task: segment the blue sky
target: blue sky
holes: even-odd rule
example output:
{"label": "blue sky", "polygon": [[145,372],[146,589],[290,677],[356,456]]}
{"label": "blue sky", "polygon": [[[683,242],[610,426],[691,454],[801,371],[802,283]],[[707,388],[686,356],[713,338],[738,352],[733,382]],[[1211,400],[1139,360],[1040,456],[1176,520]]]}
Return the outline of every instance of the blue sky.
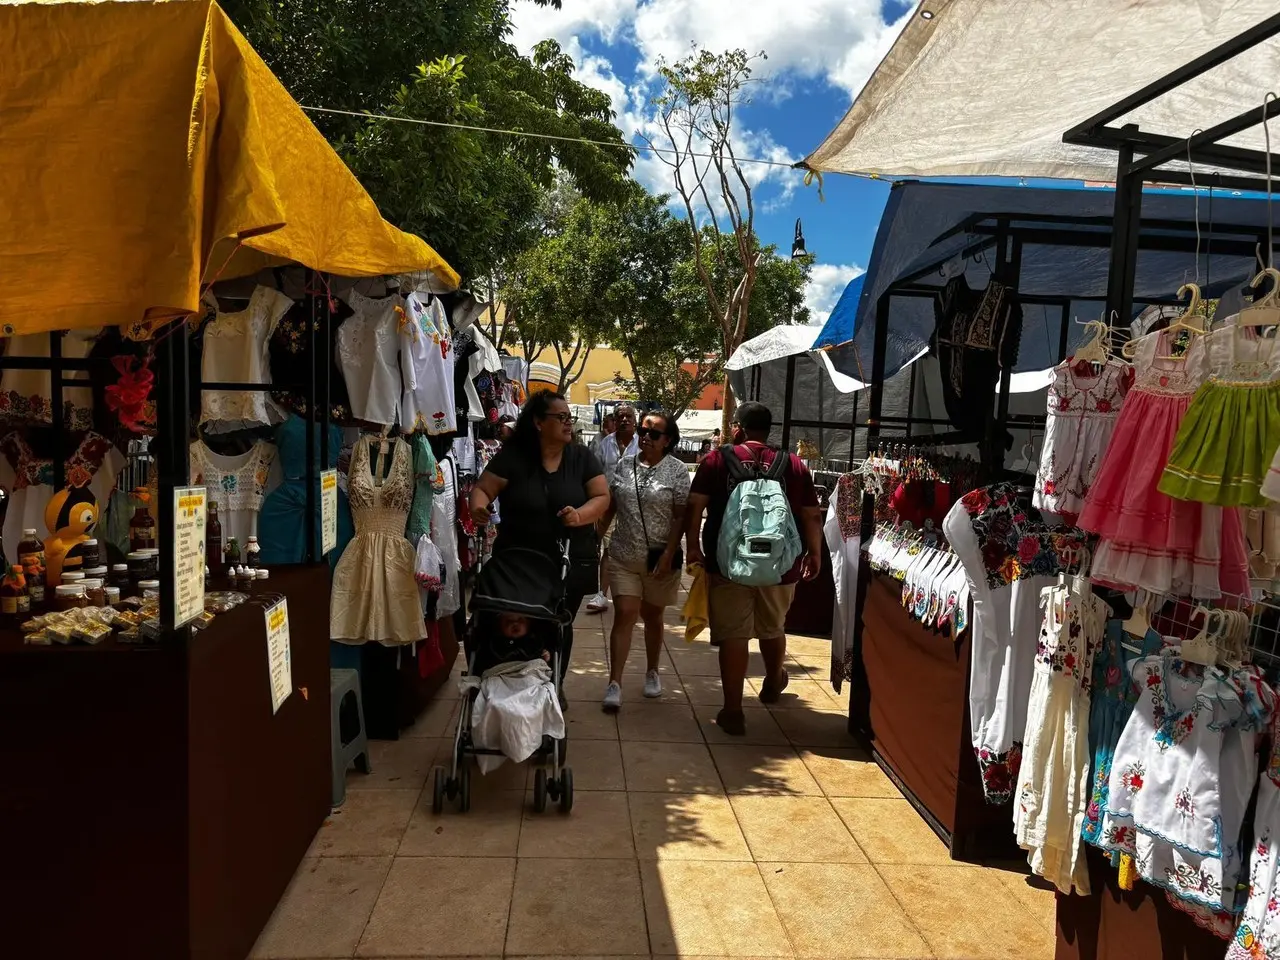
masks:
{"label": "blue sky", "polygon": [[[815,148],[835,126],[895,38],[914,3],[891,0],[565,0],[560,12],[519,1],[513,6],[514,44],[526,51],[541,39],[554,38],[578,61],[580,79],[610,94],[620,127],[630,136],[640,135],[652,119],[653,70],[659,58],[678,59],[695,43],[716,52],[737,48],[766,53],[769,59],[757,65],[752,104],[739,114],[741,151],[750,156],[789,162],[800,160]],[[763,240],[789,253],[796,218],[801,217],[808,250],[817,256],[808,297],[815,321],[823,320],[849,280],[865,268],[889,187],[884,183],[842,176],[826,177],[821,202],[816,184],[804,187],[802,173],[781,167],[755,166],[757,229]],[[635,176],[653,192],[671,192],[670,173],[659,160],[641,155]]]}

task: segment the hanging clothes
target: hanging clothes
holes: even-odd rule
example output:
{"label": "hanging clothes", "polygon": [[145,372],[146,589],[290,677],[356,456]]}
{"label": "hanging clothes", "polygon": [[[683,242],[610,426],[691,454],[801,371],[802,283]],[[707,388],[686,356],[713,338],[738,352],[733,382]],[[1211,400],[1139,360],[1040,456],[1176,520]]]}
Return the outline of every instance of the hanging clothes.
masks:
{"label": "hanging clothes", "polygon": [[1255,839],[1250,856],[1248,897],[1231,943],[1226,952],[1226,960],[1280,960],[1280,835],[1280,713],[1272,716],[1270,731],[1270,747],[1258,782],[1253,834]]}
{"label": "hanging clothes", "polygon": [[430,538],[445,562],[445,579],[439,594],[436,610],[437,620],[452,616],[462,605],[462,594],[460,580],[461,566],[459,558],[457,519],[458,472],[451,458],[440,461],[444,489],[432,499]]}
{"label": "hanging clothes", "polygon": [[[275,289],[261,285],[255,288],[245,310],[229,313],[218,311],[213,321],[204,327],[201,379],[206,382],[234,382],[268,384],[272,382],[268,342],[278,323],[293,306],[292,300]],[[218,433],[263,426],[272,426],[284,420],[286,416],[265,391],[227,390],[204,390],[201,394],[201,425],[207,432]]]}
{"label": "hanging clothes", "polygon": [[1175,337],[1166,329],[1140,339],[1134,359],[1135,379],[1078,521],[1080,527],[1102,538],[1093,558],[1091,579],[1124,590],[1139,588],[1155,593],[1209,598],[1248,592],[1243,528],[1236,513],[1172,498],[1158,488],[1185,414],[1205,376],[1204,338],[1194,337],[1181,358],[1174,358]]}
{"label": "hanging clothes", "polygon": [[1069,359],[1055,367],[1054,378],[1049,387],[1044,443],[1036,478],[1034,504],[1040,509],[1073,517],[1080,513],[1099,469],[1134,376],[1132,366],[1119,360],[1111,359],[1091,376],[1083,376],[1075,371],[1073,362]]}
{"label": "hanging clothes", "polygon": [[1029,695],[1036,651],[1034,638],[1040,633],[1040,592],[1053,583],[1066,553],[1083,545],[1085,536],[1077,530],[1053,530],[1015,484],[1002,483],[966,493],[951,509],[942,523],[945,536],[962,563],[973,602],[970,691],[971,738],[983,779],[983,788],[988,803],[1003,804],[1012,798],[1021,761]]}
{"label": "hanging clothes", "polygon": [[429,533],[434,495],[443,491],[445,485],[443,471],[437,462],[427,437],[416,433],[411,440],[414,481],[413,500],[405,532],[406,538],[415,545],[422,536]]}
{"label": "hanging clothes", "polygon": [[399,352],[402,322],[408,322],[403,298],[396,296],[379,299],[368,298],[352,289],[347,296],[354,313],[340,325],[337,336],[337,355],[350,399],[352,416],[360,421],[389,426],[397,422],[402,398]]}
{"label": "hanging clothes", "polygon": [[1060,892],[1089,894],[1088,870],[1081,844],[1081,832],[1089,797],[1090,756],[1087,751],[1093,659],[1100,643],[1107,615],[1107,605],[1090,591],[1086,582],[1081,590],[1073,579],[1071,585],[1047,587],[1040,596],[1045,613],[1041,628],[1029,698],[1023,754],[1014,803],[1014,829],[1016,841],[1027,851],[1032,872],[1050,881]]}
{"label": "hanging clothes", "polygon": [[[0,374],[0,420],[11,423],[34,424],[53,424],[51,372],[47,370],[4,369]],[[86,386],[63,386],[62,427],[70,431],[86,431],[94,428],[92,389],[88,384],[90,377],[87,371],[64,371],[63,379],[86,380]],[[4,351],[8,357],[50,357],[50,333],[44,332],[6,337]],[[102,328],[67,331],[61,339],[61,356],[68,359],[83,359],[89,355]]]}
{"label": "hanging clothes", "polygon": [[[5,545],[11,552],[23,540],[22,531],[27,528],[36,529],[41,540],[45,535],[45,507],[57,491],[53,487],[53,461],[37,456],[21,433],[14,431],[0,438],[0,485],[9,491],[9,500],[4,519],[2,536]],[[126,459],[105,436],[90,431],[66,460],[64,475],[66,486],[87,487],[97,500],[100,510],[106,507]]]}
{"label": "hanging clothes", "polygon": [[[835,495],[830,500],[824,528],[824,537],[831,556],[835,593],[831,638],[830,667],[830,681],[836,692],[841,692],[843,682],[852,676],[852,645],[856,612],[858,576],[861,557],[860,523],[861,494],[847,474],[837,484]],[[841,518],[852,517],[856,499],[857,519],[851,524]]]}
{"label": "hanging clothes", "polygon": [[[258,517],[257,532],[261,546],[260,561],[264,566],[304,563],[307,555],[307,516],[306,421],[293,415],[277,431],[275,441],[284,481],[264,497]],[[311,522],[315,530],[315,542],[318,550],[323,543],[320,470],[337,466],[342,441],[341,429],[331,424],[329,430],[328,464],[321,465],[320,424],[310,424],[314,437],[315,474],[312,481],[314,511]],[[327,558],[331,567],[336,565],[347,544],[355,534],[347,493],[340,488],[337,492],[337,545]]]}
{"label": "hanging clothes", "polygon": [[258,535],[258,519],[266,493],[272,465],[277,451],[275,445],[263,440],[256,442],[251,449],[243,454],[230,456],[214,453],[201,438],[189,447],[191,484],[206,487],[210,501],[217,503],[224,544],[236,538],[243,552],[249,537]]}
{"label": "hanging clothes", "polygon": [[[365,436],[356,443],[350,465],[348,491],[356,533],[338,563],[333,579],[330,638],[348,643],[378,642],[387,645],[405,644],[425,639],[426,631],[414,570],[414,548],[403,535],[414,495],[410,444],[397,437],[385,442],[374,436]],[[380,448],[377,457],[370,455],[374,446]]]}
{"label": "hanging clothes", "polygon": [[1205,337],[1206,348],[1203,361],[1209,375],[1195,395],[1180,426],[1158,489],[1169,496],[1227,507],[1264,507],[1270,501],[1260,490],[1275,454],[1280,447],[1280,353],[1275,336],[1262,336],[1257,329],[1237,326],[1233,317],[1224,326]]}
{"label": "hanging clothes", "polygon": [[400,351],[403,386],[399,421],[405,431],[423,430],[432,435],[452,433],[456,430],[456,410],[454,392],[454,368],[456,357],[446,315],[439,299],[431,298],[429,303],[425,302],[422,294],[412,294],[405,300],[410,322],[403,328]]}
{"label": "hanging clothes", "polygon": [[[350,421],[352,416],[345,378],[336,360],[334,345],[341,322],[351,315],[350,306],[339,301],[331,301],[325,296],[310,296],[294,305],[278,323],[268,343],[273,381],[285,387],[272,391],[271,396],[279,406],[301,416],[312,418],[306,392],[296,386],[310,382],[312,354],[309,350],[307,327],[314,310],[313,341],[310,348],[332,366],[329,381],[330,403],[330,420],[341,423]],[[331,302],[336,312],[328,315]]]}

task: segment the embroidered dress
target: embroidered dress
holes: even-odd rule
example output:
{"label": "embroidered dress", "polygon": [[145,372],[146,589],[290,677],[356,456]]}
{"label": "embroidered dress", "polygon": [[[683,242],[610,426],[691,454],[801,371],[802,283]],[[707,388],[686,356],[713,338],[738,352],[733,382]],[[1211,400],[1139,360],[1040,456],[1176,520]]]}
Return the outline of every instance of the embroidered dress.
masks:
{"label": "embroidered dress", "polygon": [[356,533],[339,561],[333,577],[330,636],[345,643],[379,642],[385,645],[409,644],[427,637],[418,587],[414,574],[415,552],[404,533],[413,497],[413,477],[410,445],[399,437],[389,441],[390,468],[383,479],[386,456],[371,457],[370,450],[382,444],[378,437],[362,437],[356,444],[349,471],[348,492]]}
{"label": "embroidered dress", "polygon": [[1231,910],[1234,904],[1231,846],[1241,830],[1244,806],[1233,786],[1236,777],[1231,766],[1224,781],[1224,734],[1238,738],[1246,712],[1239,687],[1218,669],[1189,666],[1169,652],[1137,663],[1133,679],[1142,692],[1117,746],[1102,825],[1105,849],[1132,855],[1140,877],[1207,911]]}
{"label": "embroidered dress", "polygon": [[1082,838],[1094,846],[1103,847],[1102,819],[1107,807],[1110,777],[1117,744],[1138,698],[1138,691],[1134,686],[1131,672],[1135,662],[1159,652],[1165,644],[1159,632],[1151,629],[1140,639],[1125,633],[1121,620],[1112,620],[1107,624],[1103,642],[1094,662],[1089,727],[1090,749],[1093,757],[1090,800],[1082,829]]}
{"label": "embroidered dress", "polygon": [[1080,513],[1110,441],[1133,376],[1131,366],[1119,360],[1110,360],[1094,376],[1079,376],[1069,360],[1057,366],[1049,389],[1044,444],[1036,482],[1034,504],[1041,509],[1074,516]]}
{"label": "embroidered dress", "polygon": [[1014,806],[1014,829],[1016,841],[1028,851],[1031,870],[1054,884],[1060,892],[1089,894],[1088,870],[1081,846],[1081,828],[1088,804],[1090,760],[1087,748],[1093,660],[1106,623],[1106,605],[1085,586],[1082,592],[1070,587],[1051,586],[1041,593],[1045,612],[1036,656],[1027,714],[1025,741]]}
{"label": "embroidered dress", "polygon": [[[261,542],[260,562],[265,566],[304,563],[308,547],[307,518],[306,421],[297,416],[291,416],[276,432],[277,461],[283,475],[282,483],[266,495],[258,515],[258,535]],[[341,429],[333,425],[329,427],[328,463],[322,466],[320,424],[309,424],[314,434],[313,447],[316,470],[313,481],[312,518],[316,549],[321,550],[323,541],[320,470],[337,467],[342,441]],[[346,492],[340,487],[336,493],[337,515],[337,545],[327,557],[331,567],[336,564],[354,531]]]}
{"label": "embroidered dress", "polygon": [[[272,383],[268,342],[277,324],[294,304],[281,292],[266,286],[258,286],[252,294],[247,309],[231,313],[220,312],[204,329],[201,377],[205,382],[236,382],[266,384]],[[226,432],[254,427],[274,425],[285,420],[285,415],[265,391],[221,390],[203,390],[200,422],[208,432]]]}
{"label": "embroidered dress", "polygon": [[[406,318],[403,298],[396,296],[383,299],[368,298],[353,290],[348,296],[354,314],[342,323],[337,333],[337,358],[347,387],[353,418],[372,424],[391,425],[399,420],[402,393],[399,357],[401,320]],[[401,424],[407,430],[412,426]]]}
{"label": "embroidered dress", "polygon": [[419,430],[435,436],[456,431],[456,408],[454,392],[454,369],[456,358],[450,329],[442,305],[434,297],[426,304],[419,294],[410,294],[405,305],[409,321],[401,330],[400,356],[403,385],[399,423],[405,432]]}
{"label": "embroidered dress", "polygon": [[246,453],[234,456],[218,455],[199,439],[190,446],[190,471],[192,484],[205,486],[212,501],[217,503],[225,544],[232,536],[237,539],[243,552],[248,536],[257,534],[258,515],[266,493],[271,467],[276,455],[276,446],[266,441],[259,441]]}
{"label": "embroidered dress", "polygon": [[1091,579],[1122,589],[1140,588],[1159,594],[1181,594],[1203,599],[1248,592],[1243,537],[1239,516],[1214,507],[1177,500],[1160,491],[1159,484],[1184,415],[1204,377],[1204,338],[1193,338],[1182,359],[1169,359],[1174,341],[1166,330],[1141,338],[1134,360],[1135,378],[1078,521],[1080,527],[1102,538],[1092,560]]}
{"label": "embroidered dress", "polygon": [[1001,804],[1012,798],[1019,770],[1039,628],[1041,590],[1052,585],[1066,551],[1083,544],[1083,534],[1073,530],[1055,531],[1048,527],[1034,505],[1020,501],[1015,484],[999,484],[969,492],[953,506],[942,523],[945,536],[962,563],[973,604],[970,685],[971,736],[983,778],[983,790],[989,803]]}
{"label": "embroidered dress", "polygon": [[1226,955],[1226,960],[1280,960],[1280,721],[1273,715],[1270,731],[1270,751],[1258,783],[1254,825],[1254,844],[1249,856],[1248,893],[1242,916]]}
{"label": "embroidered dress", "polygon": [[1209,378],[1197,391],[1182,422],[1159,485],[1160,491],[1173,497],[1229,507],[1263,507],[1269,502],[1260,489],[1280,443],[1280,355],[1275,337],[1262,337],[1256,329],[1236,327],[1233,317],[1223,327],[1206,336]]}
{"label": "embroidered dress", "polygon": [[[51,371],[6,369],[0,372],[0,419],[10,423],[52,424],[52,402]],[[87,371],[63,371],[64,379],[85,381],[85,387],[63,386],[63,425],[66,430],[83,431],[93,428],[93,396]],[[48,357],[50,353],[50,333],[42,332],[5,338],[5,355],[15,357]],[[83,359],[88,356],[102,329],[69,330],[61,339],[61,355],[68,359]]]}
{"label": "embroidered dress", "polygon": [[[41,539],[49,533],[45,528],[45,508],[54,494],[52,461],[37,456],[20,433],[14,431],[0,438],[0,485],[9,491],[9,501],[3,524],[3,538],[11,550],[21,542],[23,528],[35,528]],[[100,510],[105,510],[126,459],[105,436],[90,431],[65,462],[64,479],[68,486],[87,487],[97,499]]]}

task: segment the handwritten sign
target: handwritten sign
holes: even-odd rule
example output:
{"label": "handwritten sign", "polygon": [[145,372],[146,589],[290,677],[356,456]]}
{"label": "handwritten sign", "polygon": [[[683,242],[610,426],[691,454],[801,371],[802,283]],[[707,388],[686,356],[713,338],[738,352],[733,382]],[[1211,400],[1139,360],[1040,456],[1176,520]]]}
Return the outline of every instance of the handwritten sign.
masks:
{"label": "handwritten sign", "polygon": [[337,548],[337,499],[338,483],[337,470],[330,469],[321,472],[321,485],[322,556]]}
{"label": "handwritten sign", "polygon": [[206,563],[205,548],[207,504],[207,490],[203,487],[181,487],[174,489],[174,561],[173,586],[175,627],[188,623],[203,614],[205,585],[204,572]]}
{"label": "handwritten sign", "polygon": [[287,604],[287,599],[282,599],[264,610],[266,625],[269,674],[273,714],[277,713],[280,707],[292,691],[291,656],[291,648]]}

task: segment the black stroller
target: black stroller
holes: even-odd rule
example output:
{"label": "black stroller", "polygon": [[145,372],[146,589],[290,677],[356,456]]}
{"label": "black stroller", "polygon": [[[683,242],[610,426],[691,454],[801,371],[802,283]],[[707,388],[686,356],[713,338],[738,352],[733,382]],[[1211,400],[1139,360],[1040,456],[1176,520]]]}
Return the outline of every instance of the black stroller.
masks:
{"label": "black stroller", "polygon": [[[471,617],[464,636],[465,676],[478,679],[486,671],[502,663],[540,659],[544,650],[552,652],[551,667],[558,696],[562,682],[561,661],[564,637],[571,618],[564,605],[564,585],[568,570],[567,544],[562,544],[561,564],[551,563],[544,552],[516,547],[491,556],[481,569],[470,603]],[[475,746],[472,735],[472,718],[478,687],[463,692],[455,735],[451,770],[435,769],[432,813],[441,814],[446,799],[457,800],[461,813],[470,810],[472,758],[481,755],[501,756],[503,751]],[[535,772],[533,805],[536,812],[544,812],[549,797],[566,814],[573,806],[573,771],[565,765],[566,740],[544,735],[539,749],[530,757],[538,766]],[[502,635],[496,623],[502,613],[517,614],[530,620],[534,627],[523,637],[513,640]]]}

